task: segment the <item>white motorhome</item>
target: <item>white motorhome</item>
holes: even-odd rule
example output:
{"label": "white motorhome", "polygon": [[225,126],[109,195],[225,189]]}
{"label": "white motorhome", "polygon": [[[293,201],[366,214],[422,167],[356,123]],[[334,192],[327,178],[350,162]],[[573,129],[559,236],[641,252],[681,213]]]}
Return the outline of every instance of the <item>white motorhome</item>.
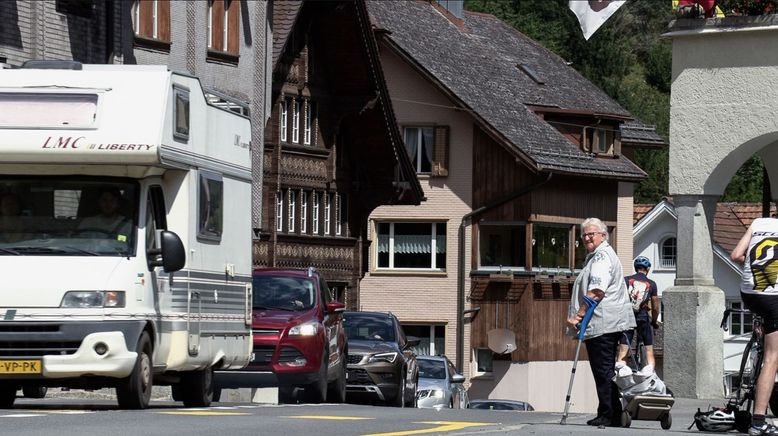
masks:
{"label": "white motorhome", "polygon": [[94,389],[115,386],[121,408],[146,408],[154,385],[172,385],[173,397],[188,406],[208,406],[211,402],[213,369],[243,368],[249,361],[251,348],[251,194],[250,125],[245,106],[204,90],[196,77],[168,71],[165,66],[87,65],[30,61],[23,68],[0,70],[0,335],[0,407],[12,407],[18,388],[61,387]]}

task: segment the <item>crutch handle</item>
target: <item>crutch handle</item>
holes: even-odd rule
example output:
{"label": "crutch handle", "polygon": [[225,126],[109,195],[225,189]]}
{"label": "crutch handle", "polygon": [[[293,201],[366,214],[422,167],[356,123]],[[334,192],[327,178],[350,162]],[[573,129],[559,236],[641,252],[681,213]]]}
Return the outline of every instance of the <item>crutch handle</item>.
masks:
{"label": "crutch handle", "polygon": [[583,298],[584,301],[588,306],[587,310],[579,325],[578,339],[583,341],[586,329],[595,309],[599,303],[599,301],[584,295]]}

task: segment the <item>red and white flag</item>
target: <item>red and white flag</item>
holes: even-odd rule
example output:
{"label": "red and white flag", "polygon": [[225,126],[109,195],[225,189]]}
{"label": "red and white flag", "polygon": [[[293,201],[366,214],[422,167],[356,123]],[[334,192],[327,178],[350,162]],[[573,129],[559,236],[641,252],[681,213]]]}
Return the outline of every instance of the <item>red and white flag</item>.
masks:
{"label": "red and white flag", "polygon": [[588,40],[610,16],[611,17],[627,0],[569,0],[569,7],[576,15],[580,23],[584,38]]}

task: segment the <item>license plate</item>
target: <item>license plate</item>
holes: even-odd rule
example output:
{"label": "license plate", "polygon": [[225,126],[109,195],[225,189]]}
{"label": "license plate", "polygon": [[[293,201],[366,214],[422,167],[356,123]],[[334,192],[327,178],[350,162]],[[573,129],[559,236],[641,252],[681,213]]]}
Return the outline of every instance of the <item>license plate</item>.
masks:
{"label": "license plate", "polygon": [[0,374],[22,373],[25,374],[40,374],[42,371],[40,360],[0,360]]}

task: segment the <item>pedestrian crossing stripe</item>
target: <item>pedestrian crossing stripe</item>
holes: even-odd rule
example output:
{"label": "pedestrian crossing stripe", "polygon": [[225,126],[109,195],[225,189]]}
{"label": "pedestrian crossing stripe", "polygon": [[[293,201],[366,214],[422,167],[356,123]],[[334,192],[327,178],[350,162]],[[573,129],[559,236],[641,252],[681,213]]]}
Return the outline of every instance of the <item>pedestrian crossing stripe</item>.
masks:
{"label": "pedestrian crossing stripe", "polygon": [[370,417],[343,416],[314,415],[296,415],[292,416],[286,416],[285,418],[309,419],[330,420],[370,420],[376,418]]}

